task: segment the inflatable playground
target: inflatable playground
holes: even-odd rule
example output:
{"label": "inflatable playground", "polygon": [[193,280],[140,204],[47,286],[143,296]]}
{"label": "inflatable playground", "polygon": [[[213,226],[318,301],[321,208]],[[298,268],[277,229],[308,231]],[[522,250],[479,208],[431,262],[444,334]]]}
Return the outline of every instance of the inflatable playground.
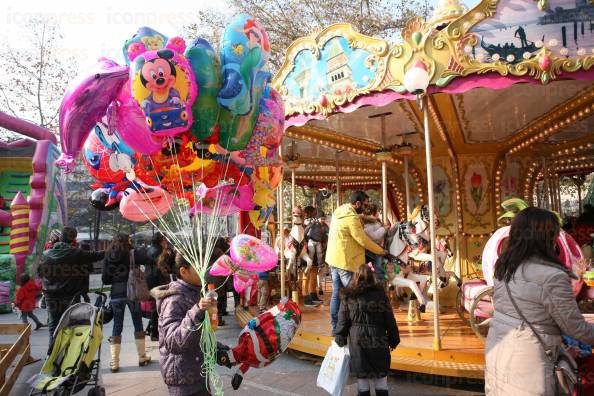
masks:
{"label": "inflatable playground", "polygon": [[0,126],[24,136],[10,143],[0,142],[0,313],[10,312],[16,281],[22,272],[32,274],[44,247],[45,241],[53,228],[61,228],[66,220],[66,208],[65,185],[60,174],[54,165],[59,153],[55,136],[48,130],[31,123],[0,112]]}

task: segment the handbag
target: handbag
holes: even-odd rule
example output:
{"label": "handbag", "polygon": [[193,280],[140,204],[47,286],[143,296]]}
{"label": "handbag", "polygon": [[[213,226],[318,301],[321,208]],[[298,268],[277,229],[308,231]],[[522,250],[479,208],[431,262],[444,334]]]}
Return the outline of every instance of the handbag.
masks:
{"label": "handbag", "polygon": [[128,279],[127,284],[127,296],[130,301],[140,301],[147,300],[151,299],[144,273],[139,266],[136,265],[134,257],[134,252],[133,248],[130,252],[130,267]]}
{"label": "handbag", "polygon": [[107,324],[113,320],[114,315],[113,308],[111,304],[111,299],[110,299],[103,308],[103,325]]}
{"label": "handbag", "polygon": [[349,377],[349,368],[350,356],[348,346],[340,347],[333,340],[328,350],[321,365],[318,375],[316,383],[317,386],[325,390],[333,396],[342,396]]}
{"label": "handbag", "polygon": [[531,323],[527,320],[520,310],[511,294],[507,281],[505,285],[507,293],[514,308],[520,317],[530,328],[543,348],[548,359],[553,363],[555,384],[555,396],[584,396],[581,380],[577,365],[572,356],[568,354],[564,347],[559,347],[559,353],[555,361],[552,350],[548,348],[541,336],[534,328]]}
{"label": "handbag", "polygon": [[148,300],[144,300],[140,302],[140,306],[142,314],[143,317],[147,319],[151,319],[153,313],[156,308],[154,299],[150,299]]}

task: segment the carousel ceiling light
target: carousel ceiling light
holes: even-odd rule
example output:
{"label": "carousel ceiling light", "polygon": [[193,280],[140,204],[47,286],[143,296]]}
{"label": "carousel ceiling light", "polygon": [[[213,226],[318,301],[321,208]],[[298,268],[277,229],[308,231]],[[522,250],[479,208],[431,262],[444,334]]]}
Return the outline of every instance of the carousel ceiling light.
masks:
{"label": "carousel ceiling light", "polygon": [[430,81],[430,76],[424,63],[418,60],[405,74],[404,78],[403,83],[406,89],[411,93],[417,95],[423,94],[427,89],[429,85]]}

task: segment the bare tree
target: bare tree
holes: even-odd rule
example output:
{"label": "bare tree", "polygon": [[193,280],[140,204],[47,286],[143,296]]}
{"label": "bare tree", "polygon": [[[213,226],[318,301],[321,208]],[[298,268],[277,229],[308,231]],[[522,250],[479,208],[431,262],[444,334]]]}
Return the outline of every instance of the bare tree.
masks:
{"label": "bare tree", "polygon": [[[69,52],[59,47],[62,37],[57,26],[43,19],[32,19],[23,26],[22,39],[18,43],[4,44],[0,58],[0,65],[5,72],[0,75],[0,108],[10,114],[36,123],[58,134],[58,118],[60,102],[67,84],[75,74],[76,68],[76,62]],[[0,130],[1,136],[7,137],[10,132]]]}
{"label": "bare tree", "polygon": [[386,39],[393,38],[409,18],[419,15],[426,17],[431,10],[429,0],[342,0],[337,2],[313,0],[227,0],[228,7],[226,12],[209,9],[198,13],[197,22],[186,27],[186,33],[189,38],[199,36],[204,37],[216,47],[223,30],[233,16],[239,13],[248,13],[260,21],[268,32],[271,46],[271,70],[276,71],[282,64],[286,49],[294,40],[320,30],[333,23],[344,22],[350,23],[361,33]]}

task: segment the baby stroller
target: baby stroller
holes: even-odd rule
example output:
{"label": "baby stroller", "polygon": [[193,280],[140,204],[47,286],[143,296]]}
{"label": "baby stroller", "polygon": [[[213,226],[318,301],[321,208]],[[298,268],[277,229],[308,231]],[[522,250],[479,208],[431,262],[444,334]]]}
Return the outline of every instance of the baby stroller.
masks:
{"label": "baby stroller", "polygon": [[[30,395],[73,395],[88,386],[92,387],[88,392],[87,396],[105,396],[105,390],[99,383],[100,357],[102,339],[103,316],[106,300],[105,294],[96,292],[98,296],[95,305],[88,303],[77,303],[70,306],[64,313],[54,333],[54,340],[49,349],[47,358],[39,373],[30,379],[29,383],[33,388]],[[80,296],[76,296],[73,302],[79,300]]]}

